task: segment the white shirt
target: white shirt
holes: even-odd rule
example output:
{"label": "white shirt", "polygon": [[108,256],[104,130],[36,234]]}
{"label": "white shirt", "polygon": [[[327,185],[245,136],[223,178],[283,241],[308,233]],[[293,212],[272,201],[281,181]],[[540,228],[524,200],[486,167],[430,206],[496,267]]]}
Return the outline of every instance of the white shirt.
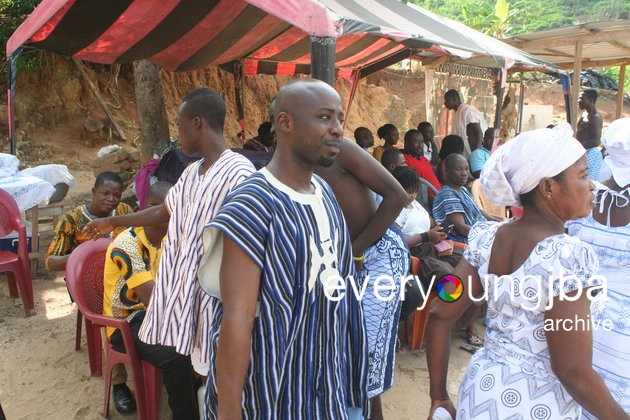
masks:
{"label": "white shirt", "polygon": [[426,143],[422,143],[423,155],[430,163],[432,159],[432,149],[433,147],[431,143],[427,144]]}
{"label": "white shirt", "polygon": [[430,217],[428,213],[418,202],[414,200],[409,207],[404,207],[395,221],[396,225],[400,227],[403,236],[408,236],[415,235],[426,232],[430,230]]}
{"label": "white shirt", "polygon": [[479,110],[470,105],[462,103],[454,113],[451,133],[461,136],[464,141],[464,154],[467,159],[471,152],[466,133],[466,126],[470,123],[479,123],[483,134],[488,127],[488,126],[483,116]]}

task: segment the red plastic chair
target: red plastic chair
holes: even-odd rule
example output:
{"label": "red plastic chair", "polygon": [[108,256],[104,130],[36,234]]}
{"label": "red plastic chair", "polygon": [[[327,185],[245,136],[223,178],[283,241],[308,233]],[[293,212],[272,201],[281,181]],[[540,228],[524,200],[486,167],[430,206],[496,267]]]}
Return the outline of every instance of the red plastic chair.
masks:
{"label": "red plastic chair", "polygon": [[22,221],[17,203],[9,193],[0,188],[0,237],[6,236],[15,230],[18,234],[18,250],[17,254],[10,251],[0,251],[0,272],[6,272],[9,288],[10,297],[18,297],[18,288],[23,304],[26,316],[30,316],[35,315],[33,292],[29,256],[28,256],[26,227]]}
{"label": "red plastic chair", "polygon": [[109,404],[111,389],[111,372],[114,365],[124,363],[130,366],[134,378],[136,402],[138,413],[138,419],[159,419],[161,390],[162,381],[160,371],[152,365],[141,360],[137,353],[131,331],[126,320],[102,315],[103,303],[103,276],[106,251],[112,240],[108,238],[102,238],[95,241],[89,241],[80,245],[72,252],[66,267],[66,279],[68,288],[85,320],[86,328],[86,336],[91,373],[95,376],[100,376],[102,372],[102,346],[101,327],[113,327],[119,329],[122,335],[124,345],[127,353],[116,352],[108,341],[106,347],[106,365],[105,392],[103,416],[107,418],[109,414]]}

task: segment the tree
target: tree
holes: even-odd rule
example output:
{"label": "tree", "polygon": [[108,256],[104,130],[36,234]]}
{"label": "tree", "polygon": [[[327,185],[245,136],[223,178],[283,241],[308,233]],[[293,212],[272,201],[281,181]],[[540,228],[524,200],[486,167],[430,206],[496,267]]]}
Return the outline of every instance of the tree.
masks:
{"label": "tree", "polygon": [[170,139],[169,126],[164,101],[164,96],[161,83],[161,74],[160,69],[147,60],[141,60],[133,62],[134,79],[136,102],[138,113],[140,132],[140,141],[141,161],[145,162],[153,156],[155,146],[163,141],[167,141]]}

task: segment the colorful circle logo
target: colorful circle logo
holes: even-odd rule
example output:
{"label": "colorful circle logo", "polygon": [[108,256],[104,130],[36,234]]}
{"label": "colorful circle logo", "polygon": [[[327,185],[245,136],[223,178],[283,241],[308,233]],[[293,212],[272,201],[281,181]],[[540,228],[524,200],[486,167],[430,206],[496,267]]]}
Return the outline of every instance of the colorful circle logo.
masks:
{"label": "colorful circle logo", "polygon": [[[446,275],[439,280],[437,285],[437,289],[438,295],[440,299],[446,302],[453,302],[458,300],[462,295],[464,290],[462,281],[458,277],[454,275]],[[452,284],[456,289],[451,293],[447,293],[446,288],[447,284]]]}

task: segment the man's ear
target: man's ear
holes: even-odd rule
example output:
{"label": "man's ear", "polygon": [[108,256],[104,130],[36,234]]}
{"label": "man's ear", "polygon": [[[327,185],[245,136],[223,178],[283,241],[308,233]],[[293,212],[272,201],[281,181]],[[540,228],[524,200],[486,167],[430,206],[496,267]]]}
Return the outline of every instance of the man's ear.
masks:
{"label": "man's ear", "polygon": [[192,123],[195,130],[197,130],[201,129],[203,122],[200,117],[198,117],[196,116],[192,118]]}
{"label": "man's ear", "polygon": [[96,191],[96,189],[94,186],[91,190],[92,194],[94,195]]}
{"label": "man's ear", "polygon": [[277,117],[274,125],[276,129],[276,131],[279,131],[288,132],[292,130],[293,121],[291,116],[288,113],[284,112],[280,112]]}

